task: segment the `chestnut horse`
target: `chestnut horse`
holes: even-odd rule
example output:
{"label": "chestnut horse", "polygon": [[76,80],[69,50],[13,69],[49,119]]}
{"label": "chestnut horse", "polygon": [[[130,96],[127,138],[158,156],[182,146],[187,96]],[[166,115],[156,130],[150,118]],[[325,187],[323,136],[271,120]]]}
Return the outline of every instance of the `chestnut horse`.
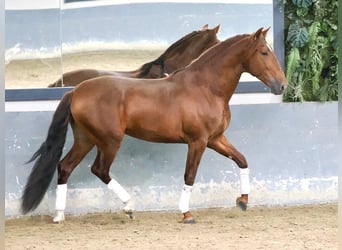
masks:
{"label": "chestnut horse", "polygon": [[189,64],[207,49],[219,42],[218,38],[216,36],[220,26],[219,25],[212,29],[208,29],[208,25],[204,25],[200,31],[193,31],[172,44],[165,52],[156,59],[143,65],[139,69],[132,71],[110,71],[91,69],[83,69],[71,71],[63,74],[63,83],[61,78],[47,87],[75,86],[83,81],[101,76],[108,75],[120,76],[132,78],[148,78],[155,79],[164,77],[176,70],[184,67]]}
{"label": "chestnut horse", "polygon": [[[91,168],[92,173],[98,177],[127,205],[123,208],[129,215],[133,208],[131,197],[121,185],[109,175],[109,170],[125,134],[147,141],[165,143],[188,143],[188,150],[184,178],[185,183],[181,193],[179,208],[183,214],[183,223],[194,223],[194,219],[189,209],[190,198],[198,167],[203,153],[207,147],[233,160],[240,169],[241,196],[237,198],[237,204],[245,211],[248,201],[248,195],[250,190],[248,165],[245,158],[229,141],[223,134],[228,127],[231,117],[229,102],[243,72],[248,72],[255,76],[271,89],[273,94],[281,94],[287,85],[287,80],[275,55],[268,46],[265,39],[268,30],[260,28],[254,34],[240,35],[221,42],[209,49],[188,66],[161,79],[137,79],[107,76],[92,79],[84,82],[65,94],[55,112],[45,141],[33,156],[31,161],[37,159],[25,187],[22,199],[22,212],[26,213],[36,208],[42,200],[57,167],[58,171],[58,185],[56,191],[56,206],[57,214],[53,221],[58,222],[63,221],[67,190],[67,180],[72,172],[94,145],[97,149],[97,156]],[[60,162],[69,122],[73,130],[74,145]]]}

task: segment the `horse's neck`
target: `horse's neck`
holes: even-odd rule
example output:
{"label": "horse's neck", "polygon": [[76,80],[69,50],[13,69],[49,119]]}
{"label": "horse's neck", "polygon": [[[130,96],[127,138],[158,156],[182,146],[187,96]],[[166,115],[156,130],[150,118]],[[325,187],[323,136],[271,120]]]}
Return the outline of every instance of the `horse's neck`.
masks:
{"label": "horse's neck", "polygon": [[190,64],[193,60],[197,58],[207,49],[220,41],[218,39],[208,38],[203,37],[201,32],[196,36],[197,32],[196,34],[191,36],[187,39],[182,39],[181,38],[182,42],[178,41],[174,45],[170,46],[168,50],[159,57],[162,62],[167,73],[171,73],[176,70],[184,67]]}
{"label": "horse's neck", "polygon": [[198,52],[196,49],[196,51],[180,53],[172,55],[171,54],[168,58],[164,58],[163,64],[165,70],[168,74],[173,72],[178,69],[180,69],[188,65],[192,62],[192,60],[197,58],[201,54],[199,50]]}
{"label": "horse's neck", "polygon": [[[200,58],[192,63],[186,70],[195,74],[200,74],[199,78],[213,93],[215,95],[219,97],[224,98],[227,103],[233,94],[239,82],[242,72],[243,74],[242,58],[244,58],[244,53],[243,49],[237,49],[237,50],[226,48],[220,48],[219,46],[212,50],[208,53],[203,54]],[[223,44],[220,46],[224,46]]]}

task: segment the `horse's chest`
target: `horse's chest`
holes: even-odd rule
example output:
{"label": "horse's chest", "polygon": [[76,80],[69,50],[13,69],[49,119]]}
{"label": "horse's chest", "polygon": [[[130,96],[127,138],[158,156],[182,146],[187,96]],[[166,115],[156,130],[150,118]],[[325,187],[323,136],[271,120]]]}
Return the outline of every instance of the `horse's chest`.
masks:
{"label": "horse's chest", "polygon": [[221,117],[217,122],[213,128],[213,133],[215,134],[219,134],[224,132],[228,126],[228,122],[226,118],[227,117]]}
{"label": "horse's chest", "polygon": [[229,125],[230,117],[225,110],[220,110],[219,112],[208,114],[205,121],[206,126],[210,134],[218,134],[224,132],[228,126]]}

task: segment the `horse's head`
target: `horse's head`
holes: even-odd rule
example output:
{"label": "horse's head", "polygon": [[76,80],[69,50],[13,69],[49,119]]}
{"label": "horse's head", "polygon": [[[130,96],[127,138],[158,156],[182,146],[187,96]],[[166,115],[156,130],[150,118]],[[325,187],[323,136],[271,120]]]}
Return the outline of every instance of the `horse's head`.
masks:
{"label": "horse's head", "polygon": [[218,25],[212,29],[210,29],[208,28],[208,24],[207,24],[203,26],[201,31],[198,32],[198,38],[197,36],[198,41],[193,45],[196,45],[201,52],[200,51],[200,55],[202,53],[209,48],[216,44],[220,42],[221,41],[217,38],[217,34],[220,28],[220,25]]}
{"label": "horse's head", "polygon": [[250,36],[249,45],[249,51],[246,57],[246,61],[243,66],[244,66],[245,70],[260,80],[270,88],[272,93],[277,95],[282,94],[288,83],[284,73],[276,56],[267,44],[265,38],[269,29],[263,30],[263,28],[259,28],[255,33]]}

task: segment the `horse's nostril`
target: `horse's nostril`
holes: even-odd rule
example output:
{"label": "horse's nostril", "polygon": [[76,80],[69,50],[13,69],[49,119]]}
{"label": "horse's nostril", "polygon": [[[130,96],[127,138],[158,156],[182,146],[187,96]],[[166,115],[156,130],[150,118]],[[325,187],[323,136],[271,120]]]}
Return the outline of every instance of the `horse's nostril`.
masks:
{"label": "horse's nostril", "polygon": [[287,84],[282,84],[280,88],[283,92],[287,87]]}

